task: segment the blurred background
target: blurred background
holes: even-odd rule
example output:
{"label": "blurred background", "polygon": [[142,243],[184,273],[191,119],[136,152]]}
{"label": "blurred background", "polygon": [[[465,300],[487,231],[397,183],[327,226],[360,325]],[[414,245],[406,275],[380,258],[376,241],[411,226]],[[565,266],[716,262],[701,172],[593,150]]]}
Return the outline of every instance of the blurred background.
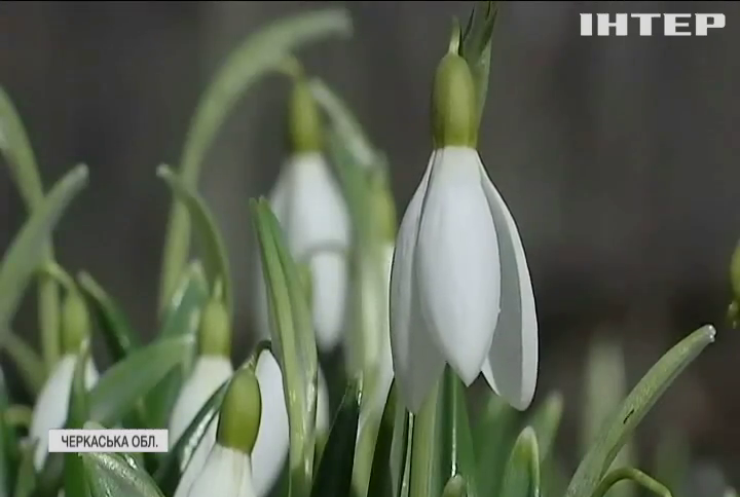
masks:
{"label": "blurred background", "polygon": [[[714,323],[719,331],[717,342],[674,385],[643,425],[640,450],[650,452],[657,426],[673,425],[688,435],[701,473],[715,474],[702,461],[717,465],[737,487],[740,477],[740,383],[735,372],[740,340],[724,323],[729,296],[728,263],[740,233],[738,198],[740,143],[740,60],[731,48],[740,46],[740,2],[502,2],[493,42],[492,75],[480,142],[482,158],[517,220],[530,261],[540,319],[542,345],[539,396],[556,387],[565,393],[566,409],[561,444],[567,449],[579,427],[585,353],[596,333],[616,337],[625,347],[628,381],[631,386],[666,349],[701,324]],[[388,153],[400,215],[417,185],[430,154],[429,93],[435,66],[446,49],[452,15],[466,17],[473,2],[0,2],[0,83],[12,97],[30,133],[46,188],[78,161],[91,166],[91,186],[76,200],[55,235],[58,260],[71,271],[88,270],[126,307],[134,324],[145,334],[154,328],[158,274],[171,194],[153,172],[160,162],[176,163],[197,98],[230,49],[261,26],[285,14],[342,3],[354,17],[355,34],[352,40],[330,40],[305,48],[299,55],[309,71],[321,76],[349,102],[377,146]],[[250,298],[254,245],[246,199],[269,191],[284,157],[284,107],[288,80],[278,74],[264,79],[235,109],[205,164],[200,187],[226,237],[236,288],[238,333],[245,344],[252,321]],[[725,12],[728,27],[705,38],[579,37],[579,12]],[[0,246],[6,247],[26,213],[6,173],[0,179]],[[14,324],[25,337],[35,335],[35,315],[31,301]]]}

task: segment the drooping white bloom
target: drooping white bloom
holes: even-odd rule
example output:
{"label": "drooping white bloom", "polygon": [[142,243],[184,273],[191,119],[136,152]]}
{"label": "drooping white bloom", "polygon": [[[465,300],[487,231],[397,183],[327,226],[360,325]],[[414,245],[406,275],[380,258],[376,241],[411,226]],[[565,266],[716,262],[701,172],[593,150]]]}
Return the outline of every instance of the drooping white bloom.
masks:
{"label": "drooping white bloom", "polygon": [[[346,204],[340,189],[321,152],[304,152],[292,156],[281,171],[277,182],[270,196],[271,207],[283,229],[290,251],[297,262],[307,264],[310,269],[312,285],[311,306],[318,347],[324,351],[332,350],[340,341],[346,313],[346,295],[348,288],[348,272],[346,254],[350,244],[350,220]],[[257,285],[255,293],[258,330],[262,337],[270,336],[268,301],[260,263],[258,265]]]}
{"label": "drooping white bloom", "polygon": [[185,495],[189,497],[213,497],[217,496],[232,497],[253,497],[257,495],[253,486],[252,464],[249,455],[234,449],[223,447],[218,444],[214,444],[199,475],[195,479],[189,491]]}
{"label": "drooping white bloom", "polygon": [[[31,424],[29,430],[29,436],[31,440],[38,440],[34,456],[34,466],[38,472],[42,469],[48,453],[48,431],[52,429],[59,429],[64,426],[68,413],[71,390],[71,385],[78,356],[74,354],[65,354],[56,365],[38,396],[33,412]],[[85,372],[85,383],[88,390],[94,386],[99,376],[92,359],[87,362]]]}
{"label": "drooping white bloom", "polygon": [[[264,351],[260,354],[256,367],[256,374],[260,387],[262,402],[262,414],[259,429],[252,454],[251,485],[257,497],[263,497],[268,494],[279,476],[288,453],[289,439],[289,428],[287,411],[284,395],[282,373],[278,364],[273,355],[268,351]],[[215,416],[201,442],[196,449],[182,476],[174,497],[188,497],[194,482],[203,468],[209,455],[216,446],[216,436],[219,416]],[[319,386],[317,408],[317,424],[328,429],[328,395],[323,375],[319,372]]]}
{"label": "drooping white bloom", "polygon": [[394,367],[400,390],[410,410],[417,412],[447,362],[467,385],[471,384],[481,371],[492,388],[515,408],[526,409],[533,398],[537,372],[537,326],[533,293],[525,256],[516,225],[504,201],[488,177],[477,151],[467,146],[443,146],[433,152],[423,178],[410,203],[402,220],[394,257],[391,288],[391,336]]}
{"label": "drooping white bloom", "polygon": [[226,357],[219,355],[208,356],[203,354],[197,358],[192,371],[182,388],[174,405],[169,424],[169,437],[170,449],[174,446],[200,410],[212,395],[230,378],[234,371],[230,360]]}

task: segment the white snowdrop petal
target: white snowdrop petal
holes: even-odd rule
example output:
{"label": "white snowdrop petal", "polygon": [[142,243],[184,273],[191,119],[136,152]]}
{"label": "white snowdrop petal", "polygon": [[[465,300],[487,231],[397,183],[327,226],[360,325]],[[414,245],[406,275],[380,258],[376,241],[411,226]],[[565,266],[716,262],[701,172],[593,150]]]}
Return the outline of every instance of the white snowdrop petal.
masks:
{"label": "white snowdrop petal", "polygon": [[482,183],[498,235],[498,239],[501,263],[501,313],[498,324],[495,330],[487,362],[483,369],[484,376],[492,388],[515,408],[523,410],[529,406],[534,395],[537,377],[538,359],[538,328],[533,290],[525,254],[515,221],[503,199],[490,180],[481,164],[480,171]]}
{"label": "white snowdrop petal", "polygon": [[288,167],[293,167],[291,183],[292,190],[288,194],[288,203],[284,228],[293,254],[300,262],[310,252],[325,248],[346,250],[350,243],[351,232],[349,215],[344,197],[323,156],[319,153],[308,153],[296,156],[292,159],[293,163]]}
{"label": "white snowdrop petal", "polygon": [[289,437],[289,427],[283,387],[281,370],[273,355],[268,351],[263,351],[257,362],[256,373],[260,387],[262,402],[262,413],[259,430],[252,455],[253,473],[255,493],[259,497],[267,495],[277,479],[281,471],[288,453]]}
{"label": "white snowdrop petal", "polygon": [[489,349],[499,312],[500,283],[498,246],[495,228],[487,202],[480,183],[480,160],[475,149],[463,147],[447,147],[437,151],[432,169],[426,201],[422,211],[417,247],[415,272],[421,310],[431,334],[447,361],[467,385],[471,384],[478,376]]}
{"label": "white snowdrop petal", "polygon": [[201,356],[197,358],[192,372],[183,386],[174,405],[169,424],[169,441],[171,448],[184,432],[202,407],[213,394],[233,373],[233,368],[229,359],[221,356]]}
{"label": "white snowdrop petal", "polygon": [[348,276],[347,263],[344,256],[329,252],[313,254],[310,261],[312,288],[312,305],[314,326],[316,334],[317,344],[321,351],[330,351],[340,342],[345,319],[345,296],[348,290]]}
{"label": "white snowdrop petal", "polygon": [[186,497],[194,482],[203,469],[209,455],[216,442],[217,429],[219,416],[216,416],[211,422],[206,432],[198,445],[186,467],[181,477],[174,495],[174,497]]}
{"label": "white snowdrop petal", "polygon": [[444,361],[428,334],[420,315],[417,298],[414,292],[413,283],[414,254],[416,247],[420,216],[425,199],[432,163],[436,154],[432,154],[429,164],[420,184],[410,202],[402,219],[395,249],[391,273],[390,298],[390,335],[394,369],[401,397],[410,411],[416,413],[444,368]]}
{"label": "white snowdrop petal", "polygon": [[[31,424],[29,428],[29,437],[32,441],[37,438],[38,442],[34,455],[34,465],[37,471],[42,468],[48,453],[48,431],[52,429],[58,429],[63,427],[67,417],[71,388],[71,384],[77,358],[72,354],[66,354],[58,362],[38,396],[32,415]],[[98,378],[98,373],[91,359],[86,365],[85,380],[87,389],[93,388]]]}
{"label": "white snowdrop petal", "polygon": [[186,497],[255,497],[252,481],[252,471],[250,458],[247,454],[215,444],[212,449],[202,470],[195,480]]}

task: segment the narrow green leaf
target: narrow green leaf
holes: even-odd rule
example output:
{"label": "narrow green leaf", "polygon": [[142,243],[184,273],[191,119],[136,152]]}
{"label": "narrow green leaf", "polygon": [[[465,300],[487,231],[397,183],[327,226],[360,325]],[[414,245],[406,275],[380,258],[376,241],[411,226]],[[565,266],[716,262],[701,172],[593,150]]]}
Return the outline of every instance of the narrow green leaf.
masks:
{"label": "narrow green leaf", "polygon": [[198,412],[171,450],[167,454],[153,477],[165,495],[173,495],[176,489],[182,474],[208,429],[210,425],[217,418],[228,384],[227,380],[209,399]]}
{"label": "narrow green leaf", "polygon": [[201,197],[176,176],[167,166],[163,165],[158,168],[157,173],[168,185],[177,199],[186,207],[190,217],[195,225],[195,232],[200,244],[202,256],[207,276],[213,289],[217,282],[221,282],[224,302],[229,312],[233,313],[232,289],[227,251],[216,223],[214,217]]}
{"label": "narrow green leaf", "polygon": [[15,481],[19,463],[17,451],[18,447],[18,442],[15,431],[6,418],[6,413],[11,406],[4,373],[0,369],[0,496],[11,495],[11,491],[15,485]]}
{"label": "narrow green leaf", "polygon": [[91,497],[164,497],[147,473],[130,465],[125,458],[117,454],[105,453],[84,453],[73,457],[80,458],[84,466]]}
{"label": "narrow green leaf", "polygon": [[[616,338],[598,333],[593,336],[589,349],[587,358],[584,390],[585,394],[585,402],[583,416],[583,430],[581,436],[582,454],[586,453],[599,435],[599,430],[606,419],[616,411],[624,400],[628,392],[625,361],[621,345]],[[633,466],[635,463],[632,445],[628,439],[612,463],[610,468]],[[609,497],[633,497],[635,489],[632,485],[619,485],[609,491]]]}
{"label": "narrow green leaf", "polygon": [[[331,9],[300,14],[278,20],[251,36],[231,53],[202,96],[191,122],[183,150],[178,174],[187,188],[196,191],[202,163],[224,121],[239,99],[264,75],[280,66],[289,54],[303,45],[334,35],[349,36],[352,30],[351,19],[345,9]],[[189,249],[189,221],[186,210],[175,203],[171,212],[165,243],[163,261],[160,300],[162,304],[168,299],[187,260]]]}
{"label": "narrow green leaf", "polygon": [[0,342],[1,344],[8,326],[16,311],[28,283],[45,255],[45,247],[54,228],[71,201],[86,184],[88,177],[87,166],[82,165],[76,167],[55,184],[50,193],[39,208],[35,210],[7,250],[0,265]]}
{"label": "narrow green leaf", "polygon": [[[14,485],[13,497],[31,497],[36,486],[37,477],[34,465],[34,455],[38,441],[34,441],[23,446],[20,451],[20,462],[18,466],[18,471],[17,478]],[[10,488],[0,495],[11,495]]]}
{"label": "narrow green leaf", "polygon": [[127,358],[111,367],[102,377],[90,393],[90,419],[106,426],[113,426],[134,407],[137,401],[156,385],[191,352],[194,345],[194,337],[179,337],[158,341],[131,353]]}
{"label": "narrow green leaf", "polygon": [[408,445],[409,413],[397,399],[398,393],[394,379],[388,395],[376,441],[367,495],[374,496],[400,497],[402,477],[405,466]]}
{"label": "narrow green leaf", "polygon": [[316,472],[311,492],[311,497],[338,496],[350,496],[356,442],[357,438],[361,398],[362,400],[362,385],[357,381],[353,381],[347,388],[333,424],[325,447]]}
{"label": "narrow green leaf", "polygon": [[534,430],[530,427],[526,427],[521,433],[517,439],[506,466],[502,486],[501,495],[508,497],[540,497],[540,458],[537,440]]}
{"label": "narrow green leaf", "polygon": [[[317,371],[315,343],[313,350],[306,346],[306,340],[312,340],[313,336],[307,338],[301,330],[311,329],[309,323],[296,324],[296,309],[306,304],[304,295],[299,295],[301,286],[295,264],[283,265],[292,260],[287,252],[279,225],[266,200],[250,201],[253,222],[256,230],[273,326],[272,338],[283,373],[283,382],[290,427],[289,465],[290,469],[290,497],[302,497],[310,492],[313,470],[316,392],[316,374],[311,371]],[[292,278],[288,279],[288,272],[292,272]]]}
{"label": "narrow green leaf", "polygon": [[714,328],[708,325],[694,332],[671,349],[655,364],[635,387],[616,412],[605,421],[597,439],[579,465],[566,490],[566,497],[590,497],[626,441],[649,410],[668,387],[685,368],[703,351],[705,347],[714,341],[716,332]]}
{"label": "narrow green leaf", "polygon": [[[86,372],[87,364],[90,359],[90,348],[89,341],[85,341],[76,361],[70,392],[69,407],[65,429],[81,429],[88,418],[88,395],[86,387]],[[64,453],[64,489],[65,495],[84,497],[89,495],[84,468],[77,453]]]}
{"label": "narrow green leaf", "polygon": [[[196,337],[201,312],[209,296],[208,287],[201,264],[197,261],[190,264],[182,276],[181,280],[165,310],[159,334],[159,339],[186,336]],[[171,411],[176,401],[184,380],[188,376],[195,359],[195,348],[192,353],[182,362],[181,366],[173,369],[165,377],[146,397],[146,410],[149,426],[155,428],[166,428]]]}
{"label": "narrow green leaf", "polygon": [[534,430],[538,440],[541,462],[549,457],[555,441],[562,417],[563,409],[563,395],[559,392],[552,392],[545,400],[534,413],[530,420],[529,424]]}
{"label": "narrow green leaf", "polygon": [[502,480],[505,467],[513,444],[518,434],[518,413],[497,395],[490,394],[474,429],[474,443],[477,465],[476,481],[478,488],[479,496],[498,495]]}
{"label": "narrow green leaf", "polygon": [[592,495],[592,497],[603,497],[617,483],[624,480],[630,480],[647,490],[654,493],[660,497],[672,497],[671,492],[663,485],[648,475],[637,469],[630,467],[620,468],[610,471],[602,480]]}
{"label": "narrow green leaf", "polygon": [[[0,86],[0,152],[5,158],[16,186],[29,212],[33,213],[43,205],[44,197],[43,187],[33,150],[23,123],[8,94]],[[56,282],[42,277],[39,281],[39,298],[38,309],[42,340],[42,344],[46,366],[51,366],[57,359],[60,345],[58,336],[59,318],[59,294]],[[46,262],[54,262],[52,243],[50,239],[45,247],[43,257]]]}
{"label": "narrow green leaf", "polygon": [[440,428],[441,464],[442,477],[446,481],[460,474],[465,480],[466,492],[469,497],[477,497],[477,487],[475,482],[476,464],[469,419],[467,411],[465,392],[465,386],[450,367],[446,365],[442,383],[442,390],[439,399],[439,405],[441,424]]}
{"label": "narrow green leaf", "polygon": [[120,361],[132,351],[140,346],[140,339],[130,326],[124,313],[99,284],[87,273],[83,272],[78,277],[79,287],[86,298],[99,324],[112,359],[114,363]]}
{"label": "narrow green leaf", "polygon": [[5,351],[14,364],[30,393],[35,396],[42,389],[46,379],[46,368],[42,359],[38,354],[26,341],[22,339],[15,333],[9,330],[4,338],[4,343]]}
{"label": "narrow green leaf", "polygon": [[439,434],[441,419],[441,413],[438,407],[441,393],[441,379],[431,391],[421,408],[420,412],[414,417],[411,436],[412,437],[409,468],[408,497],[427,497],[441,494],[447,479],[442,477],[441,464],[441,448]]}

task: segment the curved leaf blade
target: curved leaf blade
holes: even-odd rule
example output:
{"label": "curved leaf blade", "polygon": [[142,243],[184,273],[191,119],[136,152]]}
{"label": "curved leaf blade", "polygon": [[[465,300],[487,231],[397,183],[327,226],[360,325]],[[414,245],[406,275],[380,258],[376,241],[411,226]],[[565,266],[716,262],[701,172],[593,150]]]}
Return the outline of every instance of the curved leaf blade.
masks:
{"label": "curved leaf blade", "polygon": [[400,497],[402,478],[408,451],[409,413],[397,399],[398,393],[394,379],[390,389],[383,413],[376,441],[367,495],[384,495],[390,497]]}
{"label": "curved leaf blade", "polygon": [[133,350],[139,347],[140,343],[138,337],[129,324],[125,314],[99,284],[88,273],[84,272],[78,276],[79,287],[90,305],[99,324],[114,363],[119,361],[125,357]]}
{"label": "curved leaf blade", "polygon": [[[231,53],[202,96],[191,122],[184,147],[178,174],[187,188],[196,190],[202,162],[220,128],[237,101],[260,77],[279,66],[289,54],[301,46],[332,35],[350,36],[352,29],[351,18],[345,9],[328,9],[320,11],[304,13],[278,20],[247,39]],[[162,303],[168,298],[187,260],[189,249],[189,220],[185,209],[175,204],[172,209],[164,249],[160,298]]]}
{"label": "curved leaf blade", "polygon": [[200,243],[205,267],[212,289],[219,280],[222,285],[224,302],[229,312],[233,312],[232,289],[226,248],[214,218],[205,203],[197,193],[189,188],[166,166],[160,166],[157,171],[158,176],[164,180],[170,188],[177,199],[187,208],[188,212],[196,227],[196,234]]}
{"label": "curved leaf blade", "polygon": [[81,165],[74,168],[55,184],[48,196],[32,214],[7,250],[0,265],[0,341],[17,309],[26,287],[43,259],[51,233],[72,200],[86,184],[88,179],[88,170],[86,166]]}
{"label": "curved leaf blade", "polygon": [[537,439],[534,430],[530,427],[526,427],[518,437],[506,466],[502,486],[501,495],[508,497],[540,497],[540,457]]}
{"label": "curved leaf blade", "polygon": [[27,342],[11,330],[8,331],[4,338],[4,345],[5,351],[14,364],[27,387],[29,392],[35,396],[40,392],[46,380],[46,368],[42,358],[39,355]]}
{"label": "curved leaf blade", "polygon": [[128,463],[126,459],[119,454],[105,453],[83,453],[78,455],[73,453],[72,456],[81,459],[89,488],[91,497],[164,497],[146,472]]}
{"label": "curved leaf blade", "polygon": [[348,387],[338,411],[318,465],[311,491],[311,497],[335,496],[345,496],[350,495],[354,462],[362,394],[362,386],[356,381],[351,383]]}
{"label": "curved leaf blade", "polygon": [[111,367],[102,377],[90,393],[90,419],[105,426],[113,426],[134,408],[137,401],[145,395],[156,385],[194,349],[194,337],[179,337],[158,341],[130,354],[127,358]]}
{"label": "curved leaf blade", "polygon": [[589,497],[596,488],[626,441],[650,409],[681,372],[710,344],[714,342],[716,331],[712,326],[707,325],[694,332],[676,345],[663,356],[646,374],[634,388],[616,412],[605,421],[596,440],[579,465],[566,490],[565,497]]}

